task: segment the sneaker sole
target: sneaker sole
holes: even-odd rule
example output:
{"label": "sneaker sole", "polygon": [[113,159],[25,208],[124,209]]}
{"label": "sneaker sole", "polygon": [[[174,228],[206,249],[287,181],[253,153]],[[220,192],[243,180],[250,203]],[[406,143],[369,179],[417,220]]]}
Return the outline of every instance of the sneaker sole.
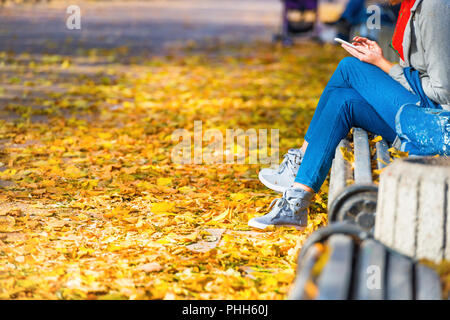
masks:
{"label": "sneaker sole", "polygon": [[263,230],[270,226],[279,227],[293,227],[299,231],[306,229],[306,226],[301,226],[288,224],[284,225],[269,225],[257,222],[257,221],[250,220],[248,223],[248,226],[253,227],[258,229]]}
{"label": "sneaker sole", "polygon": [[262,171],[260,171],[258,176],[261,183],[270,189],[279,193],[285,193],[283,192],[291,186],[284,186],[276,184],[274,184],[266,180],[262,174],[261,175]]}

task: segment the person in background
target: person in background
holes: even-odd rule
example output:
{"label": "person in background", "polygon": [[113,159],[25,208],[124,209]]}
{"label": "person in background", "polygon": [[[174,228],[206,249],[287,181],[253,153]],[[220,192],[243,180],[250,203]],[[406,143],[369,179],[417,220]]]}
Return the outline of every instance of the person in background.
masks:
{"label": "person in background", "polygon": [[[337,21],[327,24],[333,26],[334,26],[336,30],[337,36],[342,39],[348,41],[351,30],[351,28],[365,22],[368,18],[368,14],[366,10],[366,0],[349,0],[344,11],[341,16]],[[400,5],[386,6],[384,0],[379,3],[383,13],[381,17],[383,23],[393,23],[396,21],[400,7]]]}
{"label": "person in background", "polygon": [[340,63],[323,91],[301,148],[289,150],[278,170],[266,169],[261,170],[259,177],[262,183],[272,189],[283,193],[282,197],[273,201],[266,215],[249,219],[249,226],[261,229],[274,225],[293,226],[300,229],[307,225],[307,211],[315,192],[319,191],[329,171],[336,148],[340,141],[346,137],[352,127],[359,127],[382,137],[397,146],[400,141],[400,149],[415,154],[439,154],[450,155],[450,38],[448,34],[450,27],[450,0],[392,0],[393,5],[401,2],[400,12],[391,44],[401,59],[400,64],[393,64],[384,57],[382,50],[376,42],[362,37],[354,37],[353,42],[356,48],[343,44],[343,48],[353,56],[344,58]]}

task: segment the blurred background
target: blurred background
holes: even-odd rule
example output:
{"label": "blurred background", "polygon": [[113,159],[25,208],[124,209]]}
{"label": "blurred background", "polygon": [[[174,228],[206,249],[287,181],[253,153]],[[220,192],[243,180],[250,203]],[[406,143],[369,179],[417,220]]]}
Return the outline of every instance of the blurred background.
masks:
{"label": "blurred background", "polygon": [[[290,10],[288,17],[293,21],[305,19],[309,21],[314,20],[316,12],[320,22],[336,22],[343,12],[349,0],[293,1],[265,0],[163,0],[131,1],[75,1],[53,0],[49,1],[3,0],[0,9],[0,50],[71,53],[79,47],[90,48],[98,47],[111,48],[127,45],[132,51],[140,51],[144,50],[159,51],[182,44],[206,41],[237,42],[260,41],[272,41],[274,33],[281,33],[283,25],[283,14],[286,4],[299,3],[301,8],[302,3],[318,2],[317,12],[311,10],[305,15],[298,14],[295,10]],[[67,30],[66,25],[67,14],[66,8],[73,3],[81,8],[81,30]],[[324,35],[322,40],[329,41],[333,37],[326,33],[327,26],[322,24],[319,28]]]}
{"label": "blurred background", "polygon": [[[328,182],[311,205],[308,228],[302,232],[289,228],[260,233],[249,229],[248,220],[268,208],[275,194],[259,182],[258,173],[263,164],[201,164],[178,165],[172,161],[172,152],[178,142],[172,137],[177,128],[193,133],[195,120],[202,120],[202,130],[215,129],[224,134],[228,128],[278,130],[280,155],[301,144],[324,87],[341,59],[349,54],[332,41],[335,36],[349,38],[353,34],[366,35],[378,40],[387,49],[395,17],[384,7],[381,29],[367,30],[367,8],[374,1],[348,0],[310,0],[294,1],[264,0],[46,1],[0,1],[0,299],[285,299],[294,279],[298,251],[309,234],[327,223]],[[81,29],[69,30],[67,24],[69,4],[81,9]]]}

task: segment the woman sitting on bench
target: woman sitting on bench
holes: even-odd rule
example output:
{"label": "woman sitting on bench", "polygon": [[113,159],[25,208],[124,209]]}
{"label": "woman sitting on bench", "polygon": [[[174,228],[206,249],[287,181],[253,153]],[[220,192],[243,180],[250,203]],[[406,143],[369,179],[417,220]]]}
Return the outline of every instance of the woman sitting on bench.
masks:
{"label": "woman sitting on bench", "polygon": [[[392,5],[401,2],[400,13],[391,45],[401,57],[401,65],[394,65],[384,58],[382,51],[377,43],[358,36],[353,39],[356,49],[344,44],[341,46],[355,57],[343,58],[323,91],[301,149],[291,149],[286,155],[278,170],[264,169],[260,172],[260,180],[271,189],[283,193],[282,197],[274,200],[266,215],[251,219],[248,224],[253,227],[263,229],[271,225],[295,226],[298,230],[307,225],[307,210],[315,192],[319,191],[329,171],[336,148],[340,141],[345,138],[352,127],[359,127],[382,137],[391,143],[401,138],[402,148],[406,151],[414,150],[421,154],[428,152],[448,154],[450,147],[447,137],[450,126],[450,59],[450,0],[406,0],[402,1],[391,1]],[[428,139],[423,139],[424,134],[436,134]],[[446,121],[433,121],[438,116]],[[444,140],[442,130],[448,130]],[[438,144],[429,146],[437,141],[445,141]]]}

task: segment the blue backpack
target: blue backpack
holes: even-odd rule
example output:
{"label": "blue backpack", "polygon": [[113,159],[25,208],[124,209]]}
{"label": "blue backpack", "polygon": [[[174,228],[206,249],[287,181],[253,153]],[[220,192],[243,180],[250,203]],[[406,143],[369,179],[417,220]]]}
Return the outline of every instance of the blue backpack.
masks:
{"label": "blue backpack", "polygon": [[442,107],[427,97],[423,90],[418,71],[409,67],[404,69],[404,73],[407,80],[413,90],[420,98],[420,105],[410,104],[403,105],[396,114],[396,131],[401,143],[399,150],[409,152],[410,155],[450,155],[450,111],[441,109]]}

